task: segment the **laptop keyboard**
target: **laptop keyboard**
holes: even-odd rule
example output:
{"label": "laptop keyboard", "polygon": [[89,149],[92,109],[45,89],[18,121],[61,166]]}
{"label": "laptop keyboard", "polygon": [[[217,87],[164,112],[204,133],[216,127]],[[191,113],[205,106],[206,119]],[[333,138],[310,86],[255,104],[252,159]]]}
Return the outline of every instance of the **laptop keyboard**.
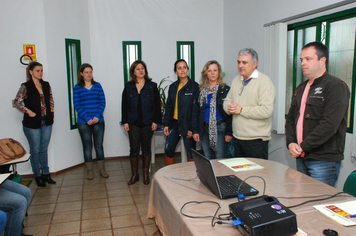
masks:
{"label": "laptop keyboard", "polygon": [[[226,177],[222,176],[223,177],[217,177],[217,181],[222,192],[223,190],[226,193],[231,194],[238,193],[238,186],[235,181],[232,181],[230,177]],[[240,193],[241,191],[241,186],[240,188]]]}

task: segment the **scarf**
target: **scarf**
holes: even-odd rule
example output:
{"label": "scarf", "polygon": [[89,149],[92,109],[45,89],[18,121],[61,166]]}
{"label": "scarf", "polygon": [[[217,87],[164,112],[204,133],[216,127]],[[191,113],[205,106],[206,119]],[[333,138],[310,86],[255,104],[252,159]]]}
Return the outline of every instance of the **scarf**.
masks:
{"label": "scarf", "polygon": [[206,87],[201,90],[199,99],[200,107],[205,106],[208,100],[207,98],[209,91],[213,92],[213,95],[210,101],[210,110],[209,125],[208,129],[209,135],[210,147],[214,150],[212,151],[217,151],[217,137],[218,139],[217,131],[216,110],[216,101],[217,93],[219,86],[219,84],[215,84],[214,88],[210,89],[208,84]]}

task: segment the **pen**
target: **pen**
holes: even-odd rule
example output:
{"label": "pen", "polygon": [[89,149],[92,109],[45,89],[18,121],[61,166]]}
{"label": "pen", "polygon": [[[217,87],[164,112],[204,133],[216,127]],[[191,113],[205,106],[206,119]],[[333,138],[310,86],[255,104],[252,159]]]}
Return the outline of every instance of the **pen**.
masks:
{"label": "pen", "polygon": [[353,218],[356,217],[356,214],[349,215],[351,216],[349,217]]}

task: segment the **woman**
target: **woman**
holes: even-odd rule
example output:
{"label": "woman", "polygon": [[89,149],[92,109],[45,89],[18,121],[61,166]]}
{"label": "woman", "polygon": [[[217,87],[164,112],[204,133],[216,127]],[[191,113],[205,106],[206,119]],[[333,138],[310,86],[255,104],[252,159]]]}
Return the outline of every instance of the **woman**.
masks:
{"label": "woman", "polygon": [[78,115],[77,122],[78,130],[82,140],[85,164],[86,168],[86,178],[90,180],[94,179],[92,156],[92,138],[94,141],[94,147],[100,174],[104,178],[108,178],[109,176],[105,170],[104,161],[103,139],[104,137],[105,124],[103,114],[106,103],[104,92],[100,84],[93,79],[93,67],[87,63],[83,63],[80,68],[78,78],[78,84],[74,87],[73,99],[74,107]]}
{"label": "woman", "polygon": [[164,134],[167,135],[165,149],[165,164],[168,165],[175,163],[174,155],[177,144],[181,136],[184,138],[184,145],[186,149],[189,161],[193,160],[191,152],[191,148],[195,148],[196,143],[192,137],[192,107],[198,96],[199,90],[198,85],[196,82],[189,79],[188,74],[189,68],[186,61],[182,59],[175,61],[174,67],[174,71],[177,75],[178,79],[170,85],[165,109],[165,113],[163,122],[164,128]]}
{"label": "woman", "polygon": [[216,61],[213,60],[206,63],[201,73],[200,93],[197,101],[194,105],[193,114],[193,136],[195,141],[201,141],[203,150],[206,157],[210,159],[219,159],[224,158],[226,151],[227,143],[231,141],[232,137],[232,119],[231,115],[227,115],[223,109],[223,101],[229,92],[230,86],[225,85],[220,64]]}
{"label": "woman", "polygon": [[54,184],[56,183],[50,176],[48,164],[48,155],[47,151],[50,140],[54,118],[54,104],[52,92],[50,85],[48,82],[42,80],[43,72],[43,67],[41,63],[34,61],[29,64],[28,67],[27,82],[23,83],[20,88],[14,101],[14,106],[19,110],[24,113],[23,122],[23,131],[29,143],[30,151],[30,159],[33,173],[34,173],[36,183],[40,187],[46,187],[46,182],[49,184]]}
{"label": "woman", "polygon": [[[22,234],[23,226],[23,222],[31,200],[31,190],[27,187],[21,184],[14,182],[10,180],[6,180],[0,187],[0,212],[2,211],[6,212],[7,216],[7,220],[5,228],[5,232],[4,236],[25,236],[25,234]],[[1,235],[1,229],[0,233]]]}
{"label": "woman", "polygon": [[142,166],[143,170],[143,183],[146,185],[150,183],[149,174],[149,168],[151,160],[151,140],[153,133],[157,128],[157,124],[161,124],[162,119],[161,112],[160,98],[156,83],[152,82],[149,77],[146,64],[142,60],[138,60],[133,62],[130,68],[130,74],[131,80],[126,83],[122,96],[122,123],[124,126],[125,131],[127,131],[129,135],[130,149],[130,159],[132,175],[127,185],[131,185],[139,180],[138,167],[138,158],[141,148],[142,150],[143,162]]}

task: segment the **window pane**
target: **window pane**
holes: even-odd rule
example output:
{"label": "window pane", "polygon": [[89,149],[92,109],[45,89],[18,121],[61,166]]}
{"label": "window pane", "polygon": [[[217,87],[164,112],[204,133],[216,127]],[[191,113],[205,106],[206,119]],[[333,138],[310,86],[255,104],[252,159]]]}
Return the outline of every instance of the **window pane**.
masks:
{"label": "window pane", "polygon": [[294,48],[294,30],[290,31],[288,31],[287,41],[288,39],[287,48],[287,67],[286,86],[286,98],[285,109],[287,115],[290,106],[292,94],[293,92],[293,76]]}
{"label": "window pane", "polygon": [[[355,44],[355,39],[356,17],[331,23],[330,24],[329,56],[328,72],[333,75],[343,80],[348,86],[352,93],[352,83],[354,62]],[[350,102],[349,111],[348,128],[350,125],[350,114],[351,104]]]}
{"label": "window pane", "polygon": [[188,77],[189,76],[192,80],[196,79],[194,77],[195,72],[194,61],[194,42],[180,41],[178,41],[177,44],[177,59],[184,59],[187,63],[189,67]]}
{"label": "window pane", "polygon": [[122,42],[123,46],[123,56],[124,62],[123,60],[124,78],[124,83],[125,83],[131,79],[130,77],[129,70],[132,63],[137,60],[141,60],[141,42],[139,41],[124,41]]}

